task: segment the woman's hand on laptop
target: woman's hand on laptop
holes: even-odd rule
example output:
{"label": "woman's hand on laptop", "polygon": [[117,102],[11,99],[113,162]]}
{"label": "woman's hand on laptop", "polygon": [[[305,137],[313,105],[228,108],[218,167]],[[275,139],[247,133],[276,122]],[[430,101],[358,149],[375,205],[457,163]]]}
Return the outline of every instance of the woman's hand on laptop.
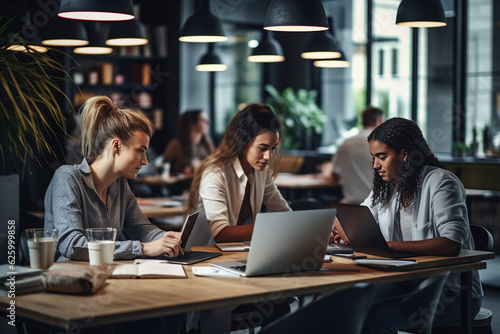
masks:
{"label": "woman's hand on laptop", "polygon": [[341,243],[341,241],[345,244],[349,244],[349,241],[344,231],[337,218],[336,217],[334,223],[334,227],[332,230],[331,234],[331,238],[334,243]]}
{"label": "woman's hand on laptop", "polygon": [[184,254],[181,245],[180,233],[178,232],[168,231],[160,238],[154,241],[146,243],[142,243],[142,251],[144,256],[148,256],[152,257],[156,256],[163,255],[170,257],[174,257],[180,254]]}

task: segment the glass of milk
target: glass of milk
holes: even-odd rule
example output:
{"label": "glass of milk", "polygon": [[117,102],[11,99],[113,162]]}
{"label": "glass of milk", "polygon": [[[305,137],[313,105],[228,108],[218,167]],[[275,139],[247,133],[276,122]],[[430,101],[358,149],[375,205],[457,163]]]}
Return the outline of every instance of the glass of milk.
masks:
{"label": "glass of milk", "polygon": [[32,228],[26,230],[27,238],[27,243],[29,251],[30,262],[31,268],[38,269],[48,269],[53,264],[58,235],[58,229],[46,230],[42,228]]}
{"label": "glass of milk", "polygon": [[89,256],[90,265],[113,264],[113,259],[115,244],[115,240],[117,231],[116,228],[86,228],[85,231],[87,237]]}

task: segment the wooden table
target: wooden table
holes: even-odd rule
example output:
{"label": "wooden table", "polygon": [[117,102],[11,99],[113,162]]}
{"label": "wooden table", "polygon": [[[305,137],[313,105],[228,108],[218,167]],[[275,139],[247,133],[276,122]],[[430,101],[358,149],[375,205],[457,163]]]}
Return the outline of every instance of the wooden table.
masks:
{"label": "wooden table", "polygon": [[[37,293],[15,297],[16,319],[37,322],[58,328],[69,329],[95,327],[128,321],[198,310],[210,312],[217,308],[224,308],[235,305],[324,292],[330,292],[349,287],[361,282],[376,284],[423,278],[438,275],[446,271],[460,273],[465,287],[462,298],[471,298],[470,280],[472,271],[486,268],[486,264],[483,260],[494,258],[494,253],[464,250],[458,257],[425,256],[416,258],[420,264],[419,269],[403,272],[385,272],[356,266],[352,264],[324,264],[328,269],[359,270],[359,272],[347,271],[316,271],[247,278],[243,277],[198,277],[193,275],[190,266],[185,266],[189,279],[109,279],[106,286],[92,296],[65,295],[48,293]],[[225,253],[224,255],[208,261],[221,261],[245,258],[248,253]],[[11,300],[6,296],[0,296],[0,308],[4,314]],[[463,315],[470,311],[470,303],[466,303],[462,309]],[[215,246],[207,246],[200,249],[215,251]],[[467,326],[463,332],[472,325],[462,318]],[[208,263],[199,263],[198,265],[208,265]]]}
{"label": "wooden table", "polygon": [[[184,216],[187,212],[187,208],[179,202],[175,205],[173,201],[169,198],[161,197],[155,197],[153,198],[137,198],[137,200],[141,210],[147,218],[169,217],[178,216]],[[29,215],[30,214],[38,218],[43,219],[44,217],[44,211],[29,211]]]}
{"label": "wooden table", "polygon": [[320,173],[314,174],[297,174],[279,173],[275,181],[275,185],[281,190],[285,190],[285,197],[289,200],[294,200],[295,198],[306,197],[312,197],[312,190],[323,189],[334,189],[338,190],[341,189],[341,184],[335,182],[330,178]]}
{"label": "wooden table", "polygon": [[135,182],[147,184],[153,186],[169,186],[182,181],[187,180],[191,180],[193,176],[183,175],[172,175],[168,178],[163,178],[159,175],[152,175],[148,176],[138,177],[134,179],[131,180]]}
{"label": "wooden table", "polygon": [[162,188],[166,187],[169,190],[168,195],[179,194],[185,190],[189,189],[193,176],[189,175],[179,174],[181,175],[172,175],[168,178],[164,178],[159,175],[142,176],[132,180],[134,182],[149,185],[152,189],[154,197],[159,197],[163,195]]}
{"label": "wooden table", "polygon": [[187,207],[180,202],[173,201],[169,198],[156,197],[154,198],[137,198],[137,200],[141,210],[147,218],[171,217],[176,216],[182,216],[186,215],[187,211]]}

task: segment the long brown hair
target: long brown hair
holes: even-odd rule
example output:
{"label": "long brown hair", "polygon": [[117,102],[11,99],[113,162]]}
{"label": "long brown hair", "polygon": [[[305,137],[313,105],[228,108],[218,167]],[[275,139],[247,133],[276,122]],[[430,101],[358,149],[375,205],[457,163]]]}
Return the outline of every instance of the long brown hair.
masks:
{"label": "long brown hair", "polygon": [[82,130],[81,139],[82,155],[86,157],[89,164],[93,163],[102,152],[108,141],[116,136],[126,145],[133,135],[134,131],[142,131],[152,137],[154,130],[152,123],[140,110],[136,110],[124,108],[120,108],[112,102],[110,98],[106,96],[96,96],[87,100],[84,105],[81,117]]}
{"label": "long brown hair", "polygon": [[261,104],[250,104],[236,114],[230,122],[226,129],[221,142],[215,150],[204,160],[196,171],[191,187],[188,199],[188,207],[190,211],[196,210],[199,196],[199,190],[202,176],[205,170],[223,166],[229,163],[238,156],[242,156],[247,148],[248,144],[252,142],[256,136],[266,131],[278,132],[280,142],[276,154],[272,157],[268,168],[271,168],[274,177],[278,172],[278,164],[281,156],[282,146],[282,126],[280,121],[268,105]]}
{"label": "long brown hair", "polygon": [[[185,156],[190,160],[193,156],[192,148],[191,135],[191,128],[195,125],[202,121],[202,110],[188,110],[179,117],[177,132],[176,136],[181,144],[181,147]],[[213,145],[211,139],[204,134],[203,135],[199,144],[205,148],[207,152],[211,152],[213,149]]]}

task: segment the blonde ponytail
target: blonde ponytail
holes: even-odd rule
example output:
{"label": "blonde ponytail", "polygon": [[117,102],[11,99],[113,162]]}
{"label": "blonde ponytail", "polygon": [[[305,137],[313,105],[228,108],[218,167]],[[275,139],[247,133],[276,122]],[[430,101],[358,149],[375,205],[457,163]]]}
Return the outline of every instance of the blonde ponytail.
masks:
{"label": "blonde ponytail", "polygon": [[141,131],[145,133],[151,138],[154,130],[150,120],[139,110],[135,110],[123,108],[121,109],[113,103],[109,97],[105,96],[96,96],[87,100],[84,105],[81,117],[81,127],[82,131],[81,140],[82,153],[90,164],[101,154],[108,141],[116,137],[123,141],[125,145],[130,139],[135,131]]}

